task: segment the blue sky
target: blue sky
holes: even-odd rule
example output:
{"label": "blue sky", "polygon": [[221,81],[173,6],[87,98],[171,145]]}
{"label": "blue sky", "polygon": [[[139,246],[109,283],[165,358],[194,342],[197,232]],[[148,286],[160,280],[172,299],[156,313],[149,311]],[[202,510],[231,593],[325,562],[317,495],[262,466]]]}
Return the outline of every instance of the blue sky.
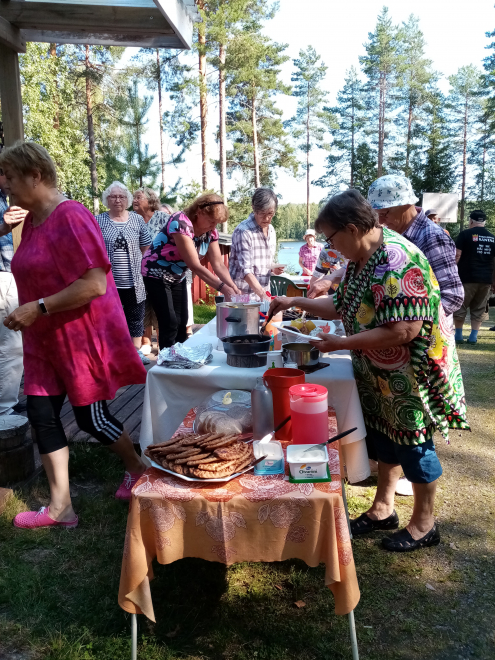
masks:
{"label": "blue sky", "polygon": [[[436,70],[443,74],[442,89],[448,91],[448,76],[456,72],[459,67],[469,64],[480,66],[487,53],[485,46],[491,41],[485,37],[485,32],[495,30],[495,17],[494,0],[416,0],[412,4],[401,0],[348,0],[344,2],[329,0],[280,0],[280,10],[274,19],[268,23],[265,32],[273,40],[288,44],[287,54],[292,58],[283,67],[283,79],[290,84],[293,57],[297,57],[300,49],[312,45],[321,56],[328,69],[323,86],[328,92],[330,104],[334,102],[336,94],[342,86],[346,71],[353,65],[358,67],[358,56],[364,54],[363,45],[370,31],[374,30],[376,19],[384,4],[388,7],[393,21],[399,23],[407,19],[411,12],[418,16],[427,43],[426,54]],[[168,182],[173,182],[181,175],[183,182],[201,179],[201,163],[199,142],[191,150],[184,164],[177,168],[170,166],[167,170]],[[305,202],[305,181],[280,172],[275,191],[282,196],[281,202]],[[149,127],[146,139],[152,151],[159,150],[158,111],[156,102],[149,112]],[[218,108],[213,98],[209,110],[210,131],[208,136],[210,157],[217,157],[217,147],[214,136],[217,125]],[[291,117],[296,107],[295,98],[281,97],[278,105],[284,112],[284,119]],[[317,179],[323,172],[324,156],[321,151],[313,156],[312,178]],[[312,201],[318,202],[324,195],[322,188],[311,187]],[[211,167],[208,184],[215,189],[219,187],[218,177]],[[228,182],[229,189],[235,186],[234,180]]]}

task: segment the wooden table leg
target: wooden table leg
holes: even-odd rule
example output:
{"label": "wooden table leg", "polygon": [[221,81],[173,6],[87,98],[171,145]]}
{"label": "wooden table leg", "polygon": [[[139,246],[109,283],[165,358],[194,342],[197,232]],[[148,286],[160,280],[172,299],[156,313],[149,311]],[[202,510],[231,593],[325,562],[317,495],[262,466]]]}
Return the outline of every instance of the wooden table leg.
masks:
{"label": "wooden table leg", "polygon": [[348,615],[350,632],[352,653],[352,660],[359,660],[359,656],[357,639],[355,626],[354,613],[353,609]]}
{"label": "wooden table leg", "polygon": [[131,614],[131,660],[137,660],[137,615],[135,614]]}

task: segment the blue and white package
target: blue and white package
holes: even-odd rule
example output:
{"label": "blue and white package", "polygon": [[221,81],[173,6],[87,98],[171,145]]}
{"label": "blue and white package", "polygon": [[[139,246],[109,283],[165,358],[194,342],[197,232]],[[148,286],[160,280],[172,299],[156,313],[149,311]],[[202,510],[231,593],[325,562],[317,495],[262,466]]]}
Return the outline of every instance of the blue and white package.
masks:
{"label": "blue and white package", "polygon": [[263,475],[284,474],[285,470],[284,457],[282,446],[280,441],[272,441],[264,443],[260,441],[253,441],[253,451],[256,459],[266,455],[266,458],[254,467],[254,475]]}

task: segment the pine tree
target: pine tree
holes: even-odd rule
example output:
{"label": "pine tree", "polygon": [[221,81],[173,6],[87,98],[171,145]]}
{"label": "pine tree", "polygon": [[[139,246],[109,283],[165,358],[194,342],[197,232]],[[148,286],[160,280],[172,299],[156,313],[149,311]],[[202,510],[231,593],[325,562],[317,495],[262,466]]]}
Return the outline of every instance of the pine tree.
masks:
{"label": "pine tree", "polygon": [[[131,190],[146,185],[153,187],[161,168],[157,162],[157,155],[149,153],[149,145],[142,143],[148,121],[146,117],[153,100],[151,96],[143,96],[138,89],[138,81],[134,80],[132,84],[127,88],[126,95],[118,98],[115,103],[115,109],[119,112],[121,125],[123,129],[120,144],[120,151],[115,154],[122,167],[126,183]],[[115,163],[118,169],[119,164]]]}
{"label": "pine tree", "polygon": [[422,148],[418,151],[418,155],[412,162],[410,176],[413,188],[419,195],[425,192],[451,192],[455,186],[456,178],[455,152],[453,147],[451,133],[445,113],[445,98],[437,88],[429,88],[429,96],[430,100],[425,107],[426,119],[422,132]]}
{"label": "pine tree", "polygon": [[306,196],[307,214],[307,227],[310,227],[310,171],[311,167],[310,154],[315,146],[328,149],[328,145],[323,142],[324,137],[329,127],[329,114],[323,111],[323,106],[327,93],[321,89],[320,84],[325,76],[327,68],[312,46],[309,46],[306,51],[300,50],[299,58],[294,60],[295,70],[291,78],[295,85],[293,93],[298,99],[298,105],[296,115],[290,120],[286,122],[298,144],[298,149],[305,155],[303,166],[306,172],[307,192]]}
{"label": "pine tree", "polygon": [[323,111],[328,115],[329,132],[332,137],[331,151],[326,160],[326,173],[312,184],[329,189],[329,194],[334,194],[344,187],[355,187],[356,169],[356,153],[359,140],[366,122],[362,83],[359,79],[356,69],[352,67],[346,74],[343,87],[338,93],[336,107],[324,107]]}
{"label": "pine tree", "polygon": [[438,80],[438,74],[434,73],[431,68],[432,62],[424,57],[425,43],[423,34],[419,26],[419,19],[411,14],[407,22],[403,23],[397,34],[397,89],[396,102],[401,109],[395,123],[399,130],[400,138],[400,145],[393,160],[394,169],[401,170],[408,178],[411,173],[411,162],[413,151],[419,148],[418,139],[421,129],[421,123],[424,119],[424,108],[429,99],[428,94],[429,87]]}
{"label": "pine tree", "polygon": [[353,187],[359,190],[364,197],[367,197],[368,190],[370,186],[377,177],[377,160],[375,150],[366,142],[362,142],[357,146],[356,150],[354,172],[354,183]]}
{"label": "pine tree", "polygon": [[227,168],[230,173],[240,171],[251,188],[273,185],[277,168],[284,168],[296,172],[297,163],[281,119],[282,113],[275,104],[275,96],[290,93],[290,89],[279,80],[280,65],[288,59],[283,53],[287,46],[270,41],[258,31],[241,30],[231,40],[226,58],[227,84],[227,91],[230,101],[230,107],[227,116],[227,131],[233,143],[233,148],[227,152]]}
{"label": "pine tree", "polygon": [[[177,165],[184,161],[184,155],[196,140],[201,124],[192,118],[196,106],[197,88],[197,82],[194,77],[193,67],[189,63],[181,51],[161,49],[142,48],[134,59],[140,64],[139,76],[145,80],[148,89],[158,92],[160,142],[161,192],[162,198],[174,197],[177,183],[166,190],[165,169],[167,165]],[[165,153],[164,135],[171,137],[179,148],[177,153]],[[168,93],[167,111],[163,107],[163,99],[164,93]]]}
{"label": "pine tree", "polygon": [[495,143],[492,132],[492,114],[489,99],[485,98],[480,99],[480,106],[476,119],[475,132],[468,156],[468,165],[474,166],[475,172],[473,184],[470,188],[469,192],[472,197],[480,202],[478,208],[483,208],[487,198],[487,182],[489,169],[493,167],[492,160]]}
{"label": "pine tree", "polygon": [[376,126],[377,158],[377,176],[381,177],[384,172],[384,165],[386,153],[386,143],[388,135],[387,127],[391,121],[390,113],[394,108],[394,98],[391,92],[395,86],[397,73],[398,59],[397,27],[393,25],[385,6],[378,17],[375,32],[368,35],[368,42],[364,44],[367,54],[359,58],[362,69],[367,78],[365,89],[368,98],[369,110],[374,120]]}
{"label": "pine tree", "polygon": [[452,127],[459,137],[454,142],[460,157],[461,181],[460,231],[462,231],[464,224],[466,193],[467,171],[467,157],[473,138],[473,127],[480,105],[480,97],[483,92],[482,85],[481,72],[473,65],[468,65],[460,68],[457,73],[449,77],[449,82],[451,86],[448,101]]}

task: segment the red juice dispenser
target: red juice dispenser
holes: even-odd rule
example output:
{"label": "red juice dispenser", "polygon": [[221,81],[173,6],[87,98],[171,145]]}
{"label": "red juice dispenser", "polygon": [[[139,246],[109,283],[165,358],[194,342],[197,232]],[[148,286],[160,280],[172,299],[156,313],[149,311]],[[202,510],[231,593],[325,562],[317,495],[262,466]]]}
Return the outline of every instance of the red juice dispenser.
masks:
{"label": "red juice dispenser", "polygon": [[292,420],[292,435],[294,444],[315,444],[328,441],[328,390],[323,386],[306,383],[293,385],[289,388],[290,408]]}
{"label": "red juice dispenser", "polygon": [[[297,369],[285,368],[268,369],[263,376],[263,382],[272,392],[273,399],[274,427],[278,425],[291,414],[289,398],[289,391],[291,387],[305,382],[305,375],[303,371]],[[275,433],[275,439],[289,442],[292,438],[291,420]]]}

